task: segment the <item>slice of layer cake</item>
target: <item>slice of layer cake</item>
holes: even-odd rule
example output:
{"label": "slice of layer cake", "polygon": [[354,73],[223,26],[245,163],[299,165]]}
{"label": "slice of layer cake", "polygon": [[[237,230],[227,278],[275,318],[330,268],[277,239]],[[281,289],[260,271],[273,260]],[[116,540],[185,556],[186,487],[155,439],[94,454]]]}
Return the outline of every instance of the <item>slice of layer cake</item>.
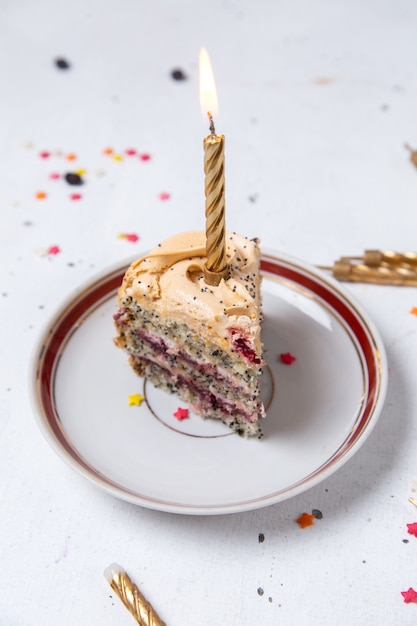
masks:
{"label": "slice of layer cake", "polygon": [[242,436],[261,436],[259,420],[266,415],[259,395],[262,364],[260,281],[259,268],[260,252],[257,242],[233,233],[226,233],[228,276],[216,286],[210,286],[204,281],[205,249],[206,240],[204,231],[193,231],[176,235],[161,243],[146,256],[133,263],[127,271],[118,294],[119,309],[114,318],[118,334],[114,342],[129,354],[133,370],[157,386],[177,395],[203,417],[220,419]]}

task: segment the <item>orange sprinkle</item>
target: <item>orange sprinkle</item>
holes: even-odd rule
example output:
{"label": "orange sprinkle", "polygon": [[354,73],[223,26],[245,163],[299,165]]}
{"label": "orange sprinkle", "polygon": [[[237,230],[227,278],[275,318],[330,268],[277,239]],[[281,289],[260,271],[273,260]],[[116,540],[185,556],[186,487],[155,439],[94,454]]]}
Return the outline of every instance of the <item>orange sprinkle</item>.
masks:
{"label": "orange sprinkle", "polygon": [[35,193],[35,198],[38,199],[45,199],[47,196],[46,192],[42,191],[39,191]]}
{"label": "orange sprinkle", "polygon": [[109,155],[113,154],[113,149],[109,147],[103,150],[103,152],[104,154]]}
{"label": "orange sprinkle", "polygon": [[75,154],[71,153],[70,153],[68,154],[67,154],[65,158],[69,161],[72,161],[76,159],[77,158]]}
{"label": "orange sprinkle", "polygon": [[300,526],[301,528],[305,528],[309,526],[314,524],[314,515],[303,512],[302,514],[296,521]]}
{"label": "orange sprinkle", "polygon": [[413,307],[410,311],[410,313],[417,316],[417,307]]}

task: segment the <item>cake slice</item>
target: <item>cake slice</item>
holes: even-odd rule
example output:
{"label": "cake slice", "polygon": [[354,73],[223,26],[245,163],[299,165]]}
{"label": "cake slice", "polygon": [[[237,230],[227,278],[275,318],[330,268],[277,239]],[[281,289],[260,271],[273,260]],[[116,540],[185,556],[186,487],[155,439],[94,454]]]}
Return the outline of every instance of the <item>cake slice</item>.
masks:
{"label": "cake slice", "polygon": [[206,240],[204,231],[194,231],[175,235],[157,246],[146,256],[134,262],[127,271],[118,293],[118,311],[114,317],[117,334],[115,344],[128,353],[130,363],[135,371],[158,387],[177,395],[204,418],[220,419],[240,435],[261,437],[260,419],[266,415],[260,396],[260,378],[262,367],[260,279],[259,269],[260,251],[257,242],[231,232],[226,233],[228,276],[216,286],[210,286],[204,281],[205,249]]}

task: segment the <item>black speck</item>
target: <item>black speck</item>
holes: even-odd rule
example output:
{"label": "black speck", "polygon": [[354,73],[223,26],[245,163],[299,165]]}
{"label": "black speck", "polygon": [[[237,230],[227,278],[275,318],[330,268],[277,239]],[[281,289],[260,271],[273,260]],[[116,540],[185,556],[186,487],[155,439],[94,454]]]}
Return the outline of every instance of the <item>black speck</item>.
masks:
{"label": "black speck", "polygon": [[171,76],[174,80],[178,81],[182,81],[187,80],[188,77],[187,76],[184,71],[178,68],[176,68],[171,71]]}
{"label": "black speck", "polygon": [[71,66],[69,62],[64,58],[58,58],[56,59],[55,60],[55,64],[59,69],[66,70],[71,68]]}
{"label": "black speck", "polygon": [[402,539],[403,543],[407,544],[408,542],[409,544],[409,540],[407,539],[403,539],[403,541]]}
{"label": "black speck", "polygon": [[390,108],[391,107],[387,104],[382,104],[380,108],[382,112],[383,110],[384,112],[389,110]]}
{"label": "black speck", "polygon": [[273,600],[272,597],[268,597],[268,600],[271,604]]}
{"label": "black speck", "polygon": [[362,563],[365,564],[366,564],[366,560],[362,560]]}
{"label": "black speck", "polygon": [[79,174],[70,172],[65,174],[65,179],[68,184],[78,186],[84,184],[84,182],[82,178]]}
{"label": "black speck", "polygon": [[259,596],[263,596],[264,592],[263,588],[259,587],[258,586],[257,592]]}
{"label": "black speck", "polygon": [[313,509],[312,511],[312,515],[317,519],[322,519],[323,517],[323,515],[321,511],[317,509]]}
{"label": "black speck", "polygon": [[23,225],[26,226],[32,226],[32,222],[29,220],[27,220],[23,222]]}
{"label": "black speck", "polygon": [[259,543],[263,543],[265,539],[265,535],[263,533],[259,533],[258,537],[258,541]]}

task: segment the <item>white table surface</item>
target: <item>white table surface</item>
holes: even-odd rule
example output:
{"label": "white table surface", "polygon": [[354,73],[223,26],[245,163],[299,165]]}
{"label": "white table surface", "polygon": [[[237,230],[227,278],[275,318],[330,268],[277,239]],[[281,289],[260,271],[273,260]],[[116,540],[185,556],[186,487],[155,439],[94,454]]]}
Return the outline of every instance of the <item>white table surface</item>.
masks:
{"label": "white table surface", "polygon": [[[213,63],[221,107],[216,127],[227,136],[227,227],[262,240],[262,244],[316,264],[330,264],[343,254],[361,254],[366,248],[417,250],[417,170],[411,163],[404,142],[417,146],[417,4],[412,0],[332,0],[171,2],[22,0],[0,3],[1,158],[1,251],[0,522],[0,624],[6,626],[97,624],[108,626],[134,623],[105,581],[102,570],[114,560],[123,565],[169,626],[258,625],[413,625],[417,619],[417,604],[404,602],[400,592],[417,585],[417,539],[407,532],[407,524],[417,520],[417,510],[409,502],[417,476],[417,396],[416,387],[417,317],[409,312],[417,305],[417,289],[359,285],[347,286],[373,320],[386,345],[390,374],[387,400],[379,421],[363,447],[342,469],[316,487],[284,503],[245,513],[210,517],[184,516],[149,510],[113,498],[79,476],[54,453],[38,429],[28,395],[28,364],[38,333],[61,300],[79,284],[107,266],[137,254],[177,231],[204,228],[202,138],[208,132],[199,112],[197,59],[200,46],[207,46]],[[48,175],[84,168],[86,184],[78,189]],[[120,162],[102,153],[109,146],[122,155],[128,147],[152,155],[148,162],[124,155]],[[295,521],[301,512],[320,508],[324,518],[304,530]],[[53,61],[59,55],[71,62],[70,70],[58,70]],[[181,67],[188,80],[174,81],[169,73]],[[117,237],[119,233],[138,233],[137,244]],[[59,255],[43,254],[52,245],[60,246]],[[80,191],[81,200],[69,200],[69,194]],[[48,194],[42,201],[33,196],[39,190]],[[64,158],[71,152],[78,157],[73,163]],[[169,200],[159,200],[161,191],[170,193]],[[52,154],[43,160],[38,154],[45,150]]]}

